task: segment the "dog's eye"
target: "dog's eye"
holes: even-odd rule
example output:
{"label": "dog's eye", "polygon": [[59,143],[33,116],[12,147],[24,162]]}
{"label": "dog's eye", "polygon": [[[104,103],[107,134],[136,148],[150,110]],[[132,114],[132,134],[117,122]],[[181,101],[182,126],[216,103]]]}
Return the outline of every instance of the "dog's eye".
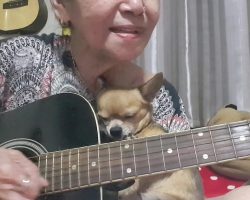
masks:
{"label": "dog's eye", "polygon": [[108,123],[108,119],[100,116],[98,116],[98,121],[104,124],[105,125],[109,124]]}
{"label": "dog's eye", "polygon": [[98,115],[98,118],[103,121],[106,121],[108,119],[102,116]]}
{"label": "dog's eye", "polygon": [[128,114],[123,117],[127,119],[133,118],[134,114]]}
{"label": "dog's eye", "polygon": [[97,116],[99,120],[106,121],[107,119],[107,118],[98,114]]}

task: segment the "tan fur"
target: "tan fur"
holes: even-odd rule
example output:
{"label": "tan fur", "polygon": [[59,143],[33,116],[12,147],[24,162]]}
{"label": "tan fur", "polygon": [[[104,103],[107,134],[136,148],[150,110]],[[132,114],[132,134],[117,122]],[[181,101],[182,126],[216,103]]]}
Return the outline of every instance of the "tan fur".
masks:
{"label": "tan fur", "polygon": [[[227,177],[240,180],[246,180],[250,179],[250,158],[246,158],[244,159],[231,161],[211,166],[212,169],[218,173]],[[222,108],[218,110],[214,116],[212,116],[208,123],[208,125],[212,126],[213,125],[224,124],[245,120],[250,120],[250,112],[236,110],[232,108]]]}
{"label": "tan fur", "polygon": [[[111,89],[103,92],[97,99],[98,110],[98,114],[109,122],[121,126],[125,130],[130,129],[132,132],[132,137],[142,138],[157,135],[166,134],[163,128],[152,122],[152,110],[150,102],[159,90],[162,84],[163,79],[162,74],[158,74],[148,82],[139,88],[128,90]],[[203,194],[198,169],[194,168],[190,169],[180,170],[175,172],[152,176],[146,176],[135,180],[135,184],[128,188],[119,192],[119,199],[126,200],[203,200]],[[131,113],[134,116],[128,117]]]}
{"label": "tan fur", "polygon": [[208,123],[208,125],[213,125],[229,123],[234,122],[245,120],[250,120],[250,113],[245,111],[239,111],[232,108],[222,108],[218,110],[214,116],[212,116]]}

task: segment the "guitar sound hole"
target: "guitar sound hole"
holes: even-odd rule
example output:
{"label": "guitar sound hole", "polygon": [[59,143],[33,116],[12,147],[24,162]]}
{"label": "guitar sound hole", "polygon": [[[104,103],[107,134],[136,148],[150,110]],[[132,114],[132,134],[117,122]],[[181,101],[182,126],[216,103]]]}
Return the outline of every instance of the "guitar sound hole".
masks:
{"label": "guitar sound hole", "polygon": [[28,0],[13,0],[15,1],[11,1],[3,4],[3,9],[13,9],[26,6],[28,5]]}
{"label": "guitar sound hole", "polygon": [[19,150],[20,151],[28,158],[34,163],[37,164],[38,163],[38,159],[37,155],[33,152],[27,149],[23,148],[14,148],[15,150]]}

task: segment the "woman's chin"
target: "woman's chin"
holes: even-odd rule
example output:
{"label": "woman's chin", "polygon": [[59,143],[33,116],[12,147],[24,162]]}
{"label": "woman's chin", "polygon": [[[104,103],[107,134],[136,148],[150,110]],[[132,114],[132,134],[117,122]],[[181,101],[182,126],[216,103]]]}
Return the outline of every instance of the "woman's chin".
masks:
{"label": "woman's chin", "polygon": [[108,53],[110,58],[112,59],[112,58],[119,61],[132,61],[138,57],[143,51],[143,47],[141,48],[137,46],[138,47],[130,48],[122,47],[118,48],[114,48],[109,51],[109,53]]}
{"label": "woman's chin", "polygon": [[117,52],[114,56],[113,54],[113,58],[115,58],[115,60],[125,62],[129,62],[135,60],[139,55],[139,53],[132,53],[124,52],[126,53],[117,54]]}
{"label": "woman's chin", "polygon": [[110,55],[118,59],[119,60],[125,61],[129,61],[133,60],[139,56],[143,51],[147,43],[146,39],[138,37],[138,38],[121,39],[118,37],[110,37],[107,41],[104,47],[109,54]]}

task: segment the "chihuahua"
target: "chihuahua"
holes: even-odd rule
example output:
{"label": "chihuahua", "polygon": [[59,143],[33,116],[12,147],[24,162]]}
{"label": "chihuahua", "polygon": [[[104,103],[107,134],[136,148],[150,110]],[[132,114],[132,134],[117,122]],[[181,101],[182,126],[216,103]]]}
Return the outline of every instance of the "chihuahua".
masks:
{"label": "chihuahua", "polygon": [[[128,89],[120,89],[114,88],[106,89],[99,94],[97,98],[97,102],[98,116],[103,119],[106,127],[106,133],[108,137],[114,140],[122,140],[126,139],[147,137],[157,135],[166,134],[162,127],[153,122],[152,115],[152,106],[151,102],[156,95],[163,83],[163,77],[162,73],[158,73],[150,80],[138,88]],[[123,190],[119,191],[119,199],[126,200],[204,200],[198,168],[193,168],[191,169],[186,169],[164,174],[151,176],[147,176],[136,178],[133,185]]]}

